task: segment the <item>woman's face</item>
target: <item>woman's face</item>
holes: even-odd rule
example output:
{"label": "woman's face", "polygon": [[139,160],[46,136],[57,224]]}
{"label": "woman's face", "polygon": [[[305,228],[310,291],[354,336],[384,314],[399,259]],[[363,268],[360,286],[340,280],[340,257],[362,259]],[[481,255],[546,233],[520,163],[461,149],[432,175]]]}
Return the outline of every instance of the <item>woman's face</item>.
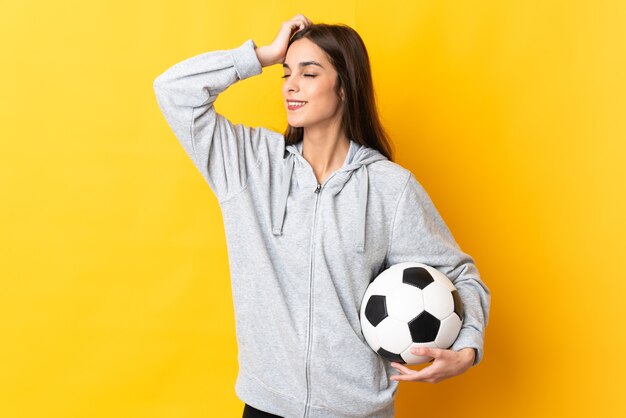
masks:
{"label": "woman's face", "polygon": [[335,92],[335,85],[337,78],[337,73],[328,59],[324,51],[314,43],[305,37],[291,43],[287,51],[283,65],[284,69],[284,80],[282,91],[287,111],[287,118],[290,126],[309,128],[316,127],[324,127],[341,123],[341,100]]}

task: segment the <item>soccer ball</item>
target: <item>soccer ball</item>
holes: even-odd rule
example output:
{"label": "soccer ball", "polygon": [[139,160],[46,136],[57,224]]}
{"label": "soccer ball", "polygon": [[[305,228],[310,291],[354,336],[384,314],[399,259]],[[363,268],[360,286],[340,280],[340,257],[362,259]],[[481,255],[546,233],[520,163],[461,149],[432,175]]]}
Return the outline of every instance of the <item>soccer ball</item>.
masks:
{"label": "soccer ball", "polygon": [[405,364],[422,364],[433,359],[429,356],[419,356],[411,353],[411,349],[418,347],[427,347],[447,349],[454,343],[460,331],[463,319],[463,305],[457,290],[449,279],[435,268],[420,263],[406,262],[393,265],[378,275],[369,285],[363,297],[360,309],[360,319],[363,336],[372,349],[387,360]]}

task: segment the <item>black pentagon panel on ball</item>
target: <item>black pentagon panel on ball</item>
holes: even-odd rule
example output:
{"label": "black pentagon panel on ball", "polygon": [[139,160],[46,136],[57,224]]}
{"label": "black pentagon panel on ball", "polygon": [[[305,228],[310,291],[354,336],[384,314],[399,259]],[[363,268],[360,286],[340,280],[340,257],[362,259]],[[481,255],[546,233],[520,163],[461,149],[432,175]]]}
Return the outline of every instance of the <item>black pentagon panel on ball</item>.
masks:
{"label": "black pentagon panel on ball", "polygon": [[422,290],[427,286],[434,281],[428,270],[422,267],[409,267],[404,269],[402,282],[406,284],[412,285]]}
{"label": "black pentagon panel on ball", "polygon": [[381,348],[378,349],[377,353],[381,356],[387,360],[391,362],[395,362],[403,364],[407,364],[406,363],[402,357],[398,354],[392,353],[386,350],[381,347]]}
{"label": "black pentagon panel on ball", "polygon": [[419,343],[431,342],[436,339],[440,326],[440,320],[426,311],[424,311],[409,322],[408,326],[412,337],[412,342]]}
{"label": "black pentagon panel on ball", "polygon": [[451,292],[453,297],[454,303],[454,311],[461,320],[463,321],[464,317],[464,312],[463,303],[459,294],[457,290],[455,290]]}
{"label": "black pentagon panel on ball", "polygon": [[368,321],[375,327],[383,320],[388,316],[386,305],[386,297],[383,295],[372,295],[369,299],[366,306],[365,311],[365,315]]}

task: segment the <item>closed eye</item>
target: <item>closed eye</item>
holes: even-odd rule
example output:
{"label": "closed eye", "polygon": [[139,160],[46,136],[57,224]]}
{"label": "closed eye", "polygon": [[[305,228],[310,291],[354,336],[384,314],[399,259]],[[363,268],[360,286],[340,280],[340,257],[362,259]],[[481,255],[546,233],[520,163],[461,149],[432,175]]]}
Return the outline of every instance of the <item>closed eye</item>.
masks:
{"label": "closed eye", "polygon": [[[304,76],[311,77],[316,77],[316,75],[312,74],[304,74]],[[286,78],[290,76],[289,74],[288,75],[284,75],[280,78]]]}

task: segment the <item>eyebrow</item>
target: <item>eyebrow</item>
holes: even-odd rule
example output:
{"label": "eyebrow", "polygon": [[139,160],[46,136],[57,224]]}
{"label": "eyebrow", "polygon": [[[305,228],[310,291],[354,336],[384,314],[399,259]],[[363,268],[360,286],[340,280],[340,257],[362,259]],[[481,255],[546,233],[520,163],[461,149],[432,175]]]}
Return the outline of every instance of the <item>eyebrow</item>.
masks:
{"label": "eyebrow", "polygon": [[[322,68],[324,68],[321,64],[315,61],[304,61],[306,62],[301,62],[299,63],[299,67],[304,67],[312,65],[318,66]],[[285,68],[289,68],[288,64],[284,63],[283,62],[283,67]]]}

